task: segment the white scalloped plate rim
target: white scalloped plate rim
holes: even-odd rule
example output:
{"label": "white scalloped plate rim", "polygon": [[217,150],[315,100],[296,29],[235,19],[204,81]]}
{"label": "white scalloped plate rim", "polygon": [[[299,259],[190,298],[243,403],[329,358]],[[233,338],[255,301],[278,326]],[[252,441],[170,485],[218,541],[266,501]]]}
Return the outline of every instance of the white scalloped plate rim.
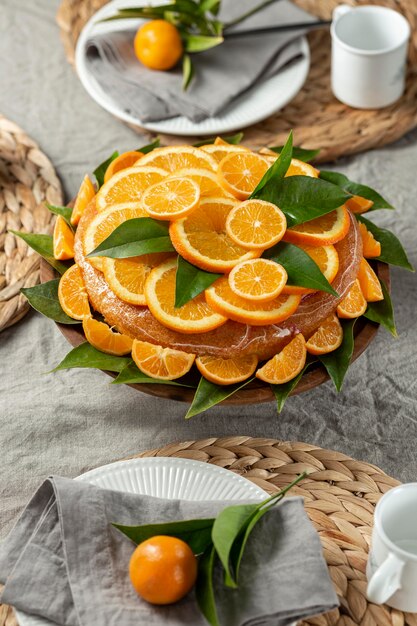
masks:
{"label": "white scalloped plate rim", "polygon": [[[182,499],[195,501],[212,500],[260,501],[269,495],[264,490],[240,475],[212,464],[189,459],[169,457],[143,457],[114,462],[86,472],[75,478],[75,480],[92,484],[102,488],[172,499]],[[19,626],[57,626],[48,620],[15,610]]]}
{"label": "white scalloped plate rim", "polygon": [[[126,8],[139,5],[138,0],[112,0],[93,15],[85,25],[78,38],[75,55],[75,66],[81,83],[92,98],[103,108],[119,119],[152,132],[188,136],[219,134],[230,132],[258,123],[277,112],[292,100],[304,85],[310,66],[310,51],[306,37],[301,37],[303,57],[272,77],[246,92],[217,116],[195,123],[182,116],[163,121],[143,122],[138,118],[127,113],[107,96],[87,68],[85,61],[85,43],[93,32],[105,32],[111,30],[122,30],[127,27],[136,29],[143,20],[133,19],[97,24],[98,21],[114,13],[117,8]],[[161,0],[149,0],[146,5],[161,4]]]}

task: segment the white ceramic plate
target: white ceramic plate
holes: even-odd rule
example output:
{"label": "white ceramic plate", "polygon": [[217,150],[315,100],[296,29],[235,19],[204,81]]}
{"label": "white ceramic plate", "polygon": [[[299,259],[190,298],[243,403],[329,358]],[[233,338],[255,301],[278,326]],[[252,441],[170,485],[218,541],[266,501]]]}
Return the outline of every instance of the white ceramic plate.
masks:
{"label": "white ceramic plate", "polygon": [[[162,498],[198,501],[205,500],[255,500],[260,501],[268,495],[265,491],[241,476],[230,471],[211,464],[186,459],[162,457],[147,457],[112,463],[87,472],[79,476],[76,480],[90,483],[100,487],[129,493],[144,494]],[[18,611],[15,612],[20,626],[55,626],[50,621]]]}
{"label": "white ceramic plate", "polygon": [[[136,28],[144,20],[134,19],[103,23],[96,23],[114,13],[119,8],[139,5],[138,0],[114,0],[103,6],[87,23],[78,38],[75,59],[77,72],[84,87],[91,97],[102,107],[125,122],[156,132],[188,136],[203,135],[213,135],[230,132],[256,123],[268,117],[285,106],[301,89],[306,79],[310,65],[310,52],[306,37],[301,37],[303,57],[299,60],[238,98],[219,115],[205,120],[199,123],[195,123],[182,116],[163,121],[144,123],[138,118],[127,113],[106,95],[87,68],[85,60],[85,43],[92,34],[117,29]],[[160,4],[160,0],[148,0],[147,5]]]}

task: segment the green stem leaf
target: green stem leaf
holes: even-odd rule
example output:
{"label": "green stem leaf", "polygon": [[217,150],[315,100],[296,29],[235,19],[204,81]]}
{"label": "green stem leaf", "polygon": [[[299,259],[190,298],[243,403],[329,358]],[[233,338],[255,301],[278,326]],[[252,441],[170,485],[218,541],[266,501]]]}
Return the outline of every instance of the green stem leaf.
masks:
{"label": "green stem leaf", "polygon": [[113,523],[112,525],[119,530],[135,543],[138,544],[152,537],[159,535],[165,535],[178,538],[186,542],[190,547],[195,555],[201,554],[212,545],[211,532],[214,521],[214,517],[209,519],[198,519],[159,523],[137,526],[129,526]]}
{"label": "green stem leaf", "polygon": [[214,568],[216,556],[215,548],[211,545],[199,559],[197,580],[195,590],[197,603],[203,615],[211,626],[220,626],[218,618],[214,593],[213,580]]}
{"label": "green stem leaf", "polygon": [[139,369],[133,361],[130,361],[122,370],[117,377],[111,384],[139,384],[144,383],[165,384],[182,387],[194,388],[194,386],[178,380],[159,380],[148,376],[139,370]]}
{"label": "green stem leaf", "polygon": [[53,239],[51,235],[30,233],[26,233],[18,231],[10,230],[10,232],[19,237],[23,240],[34,250],[41,256],[55,269],[61,274],[64,274],[66,270],[70,267],[70,265],[61,261],[56,260],[53,255]]}
{"label": "green stem leaf", "polygon": [[145,145],[141,147],[136,150],[137,152],[141,152],[142,154],[146,154],[152,151],[160,146],[160,140],[158,136],[153,142]]}
{"label": "green stem leaf", "polygon": [[283,147],[278,158],[274,163],[267,171],[262,178],[252,193],[250,198],[256,198],[263,199],[262,191],[269,181],[271,185],[276,181],[284,178],[291,163],[293,151],[293,134],[291,130],[284,146]]}
{"label": "green stem leaf", "polygon": [[[293,152],[292,157],[301,161],[305,162],[309,162],[315,158],[320,152],[320,149],[313,149],[309,150],[298,147],[293,147]],[[279,154],[283,151],[284,146],[274,146],[268,148],[271,150]]]}
{"label": "green stem leaf", "polygon": [[332,171],[327,171],[321,170],[319,176],[322,179],[339,186],[343,190],[352,194],[360,196],[372,201],[374,203],[370,210],[383,209],[393,209],[395,208],[375,190],[365,185],[351,181],[344,174]]}
{"label": "green stem leaf", "polygon": [[352,196],[342,191],[339,187],[318,178],[297,175],[280,179],[272,178],[256,196],[260,199],[271,202],[280,208],[286,216],[288,227],[309,221],[326,214],[344,204]]}
{"label": "green stem leaf", "polygon": [[195,53],[202,52],[222,44],[224,40],[222,36],[211,36],[192,34],[184,33],[183,38],[185,51],[188,53]]}
{"label": "green stem leaf", "polygon": [[73,227],[71,223],[71,217],[73,209],[69,207],[63,206],[57,206],[49,204],[50,203],[45,202],[45,206],[47,207],[50,212],[58,216],[61,216],[70,227],[73,231]]}
{"label": "green stem leaf", "polygon": [[157,252],[175,252],[169,236],[168,227],[164,222],[145,217],[128,220],[119,225],[94,251],[87,255],[87,257],[103,256],[114,258],[127,258]]}
{"label": "green stem leaf", "polygon": [[231,396],[251,382],[254,378],[234,385],[221,386],[210,382],[203,377],[201,377],[200,381],[195,393],[193,401],[185,417],[187,419],[203,412],[214,406]]}
{"label": "green stem leaf", "polygon": [[342,343],[338,349],[328,354],[322,355],[318,357],[321,363],[323,364],[332,380],[338,392],[341,390],[346,373],[350,363],[354,348],[354,337],[353,332],[356,319],[350,319],[352,320],[341,321],[343,332],[343,339]]}
{"label": "green stem leaf", "polygon": [[63,311],[58,298],[58,288],[60,279],[56,279],[28,288],[22,288],[21,291],[26,297],[33,308],[45,316],[61,324],[79,324],[80,322],[71,318]]}
{"label": "green stem leaf", "polygon": [[282,241],[265,251],[262,256],[275,261],[283,266],[287,272],[288,276],[288,284],[321,290],[331,294],[337,297],[337,293],[332,287],[318,266],[307,253],[296,245]]}
{"label": "green stem leaf", "polygon": [[406,253],[401,243],[395,235],[389,230],[379,227],[361,215],[357,215],[357,220],[363,223],[369,231],[373,234],[375,238],[381,245],[381,255],[376,259],[386,263],[398,266],[408,270],[414,272],[414,268],[409,261]]}
{"label": "green stem leaf", "polygon": [[189,263],[180,256],[178,256],[176,276],[175,307],[179,308],[194,298],[202,292],[223,275],[219,274],[211,273],[202,270]]}
{"label": "green stem leaf", "polygon": [[108,167],[111,163],[113,161],[119,156],[119,152],[116,151],[111,155],[96,168],[93,173],[97,181],[98,187],[100,189],[104,183],[104,178],[106,171]]}
{"label": "green stem leaf", "polygon": [[182,69],[183,75],[182,88],[185,92],[187,90],[194,76],[194,66],[192,62],[191,57],[187,54],[183,54],[183,60]]}
{"label": "green stem leaf", "polygon": [[84,342],[69,352],[60,364],[51,371],[54,372],[65,369],[78,368],[94,368],[114,372],[121,372],[127,366],[130,361],[130,357],[123,357],[110,355],[102,352],[96,349],[88,342]]}
{"label": "green stem leaf", "polygon": [[382,325],[396,338],[398,337],[395,322],[392,301],[388,290],[384,282],[380,280],[382,291],[384,296],[384,300],[376,302],[369,302],[364,316],[368,319]]}

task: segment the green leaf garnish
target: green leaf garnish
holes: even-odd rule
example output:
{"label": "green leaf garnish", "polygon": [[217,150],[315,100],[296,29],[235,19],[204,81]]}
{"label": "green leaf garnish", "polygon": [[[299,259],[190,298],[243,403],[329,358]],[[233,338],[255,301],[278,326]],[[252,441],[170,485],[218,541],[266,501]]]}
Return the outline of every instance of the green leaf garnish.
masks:
{"label": "green leaf garnish", "polygon": [[211,533],[214,521],[214,517],[209,519],[196,519],[152,524],[137,526],[129,526],[113,523],[112,525],[128,537],[135,543],[138,544],[156,535],[165,535],[175,537],[183,540],[190,546],[195,555],[202,554],[211,544]]}
{"label": "green leaf garnish", "polygon": [[107,371],[120,372],[127,366],[131,359],[128,357],[115,356],[104,353],[96,349],[88,342],[84,342],[69,352],[58,366],[55,367],[52,372],[65,369],[76,368],[95,368]]}
{"label": "green leaf garnish", "polygon": [[154,378],[148,376],[139,370],[139,369],[133,361],[130,361],[120,372],[116,379],[110,384],[139,384],[144,383],[167,384],[177,386],[193,388],[193,385],[187,384],[182,382],[178,382],[178,380],[161,380]]}
{"label": "green leaf garnish", "polygon": [[290,165],[293,151],[293,133],[291,131],[285,144],[278,158],[267,171],[262,178],[250,196],[250,198],[266,199],[263,196],[263,190],[269,181],[274,181],[284,178]]}
{"label": "green leaf garnish", "polygon": [[[320,149],[313,149],[309,150],[298,147],[293,147],[292,157],[301,161],[305,162],[309,162],[315,158],[320,152]],[[284,146],[276,146],[268,148],[277,153],[281,153]]]}
{"label": "green leaf garnish", "polygon": [[256,196],[260,199],[271,202],[280,208],[286,216],[288,227],[309,221],[326,214],[344,204],[351,196],[333,184],[318,178],[297,175],[280,179],[272,178]]}
{"label": "green leaf garnish", "polygon": [[305,372],[309,368],[312,363],[316,362],[316,359],[308,355],[306,363],[304,367],[300,373],[295,378],[291,380],[286,383],[273,385],[271,383],[271,388],[275,396],[277,403],[277,411],[279,415],[284,407],[285,403],[287,399],[291,393],[297,386]]}
{"label": "green leaf garnish", "polygon": [[189,263],[180,256],[178,256],[176,276],[175,307],[177,308],[182,306],[202,292],[223,275],[219,274],[211,273],[202,270]]}
{"label": "green leaf garnish", "polygon": [[404,268],[410,271],[414,272],[414,268],[409,261],[406,253],[401,243],[395,235],[389,230],[379,227],[361,215],[356,215],[357,220],[363,223],[369,231],[373,234],[375,238],[381,245],[381,255],[375,259]]}
{"label": "green leaf garnish", "polygon": [[195,589],[197,603],[203,615],[211,626],[220,626],[218,619],[214,593],[213,582],[214,567],[216,558],[216,551],[213,545],[210,545],[199,560],[198,567],[198,574]]}
{"label": "green leaf garnish", "polygon": [[283,266],[287,272],[288,276],[288,284],[321,290],[338,297],[338,293],[334,290],[318,266],[307,253],[296,245],[282,241],[265,251],[262,256],[275,261]]}
{"label": "green leaf garnish", "polygon": [[[229,136],[221,136],[220,138],[227,143],[232,145],[236,145],[240,144],[244,136],[244,132],[240,132],[236,134]],[[199,147],[205,145],[214,143],[217,137],[210,137],[196,143],[193,143],[194,147]]]}
{"label": "green leaf garnish", "polygon": [[238,391],[254,379],[253,378],[234,385],[221,386],[210,382],[202,376],[196,390],[193,401],[185,417],[187,419],[205,411],[226,399]]}
{"label": "green leaf garnish", "polygon": [[107,169],[111,162],[115,160],[119,156],[119,152],[115,151],[113,154],[104,161],[95,169],[93,173],[97,181],[98,187],[100,189],[104,183],[104,177]]}
{"label": "green leaf garnish", "polygon": [[192,80],[194,76],[194,67],[191,58],[188,54],[184,54],[183,59],[182,70],[183,74],[182,89],[186,91]]}
{"label": "green leaf garnish", "polygon": [[222,36],[211,36],[192,34],[183,34],[183,39],[185,46],[185,51],[188,53],[192,53],[201,52],[212,48],[222,44],[224,40]]}
{"label": "green leaf garnish", "polygon": [[373,189],[367,186],[349,180],[348,177],[341,173],[332,171],[325,171],[321,170],[319,176],[322,179],[339,186],[343,190],[352,194],[360,196],[372,201],[373,205],[370,210],[383,209],[394,209],[394,207],[377,192]]}
{"label": "green leaf garnish", "polygon": [[53,239],[51,235],[30,233],[26,233],[18,231],[11,230],[9,231],[23,240],[34,250],[41,256],[55,269],[62,275],[71,265],[55,259],[53,255]]}
{"label": "green leaf garnish", "polygon": [[71,318],[63,311],[58,298],[58,288],[60,279],[56,279],[28,288],[22,288],[21,291],[26,297],[33,308],[45,316],[59,323],[66,324],[79,324],[80,322]]}
{"label": "green leaf garnish", "polygon": [[220,7],[221,0],[201,0],[199,5],[199,9],[201,13],[205,13],[206,11],[211,13],[216,16],[218,12]]}
{"label": "green leaf garnish", "polygon": [[168,225],[161,221],[146,217],[142,218],[134,218],[126,221],[121,224],[94,250],[86,257],[102,256],[114,258],[127,258],[157,252],[175,252],[170,239],[168,229]]}
{"label": "green leaf garnish", "polygon": [[397,339],[398,336],[395,324],[393,307],[391,298],[388,290],[384,282],[380,280],[382,291],[384,296],[384,300],[375,302],[369,302],[367,309],[363,316],[366,318],[382,325]]}
{"label": "green leaf garnish", "polygon": [[335,386],[338,392],[341,390],[346,373],[350,363],[354,348],[354,338],[353,331],[356,319],[351,319],[353,320],[341,321],[343,332],[343,338],[342,343],[338,349],[328,354],[318,356],[318,358],[325,367]]}
{"label": "green leaf garnish", "polygon": [[69,207],[63,206],[58,206],[52,205],[46,202],[45,201],[45,206],[47,207],[49,211],[58,216],[61,216],[70,227],[72,229],[74,228],[73,227],[71,223],[71,217],[73,209]]}
{"label": "green leaf garnish", "polygon": [[160,140],[158,136],[152,143],[144,145],[136,150],[137,152],[141,152],[142,154],[146,154],[152,151],[160,146]]}

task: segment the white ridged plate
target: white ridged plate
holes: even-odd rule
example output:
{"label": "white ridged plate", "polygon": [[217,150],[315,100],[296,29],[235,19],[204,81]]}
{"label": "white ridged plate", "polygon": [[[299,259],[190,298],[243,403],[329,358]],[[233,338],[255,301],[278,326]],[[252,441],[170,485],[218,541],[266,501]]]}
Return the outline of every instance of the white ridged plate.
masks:
{"label": "white ridged plate", "polygon": [[[78,39],[75,56],[76,69],[81,82],[88,93],[99,105],[115,116],[130,124],[141,127],[153,132],[188,136],[203,135],[213,135],[230,132],[256,123],[270,116],[282,108],[295,97],[305,83],[310,65],[310,52],[306,37],[301,37],[302,57],[275,75],[252,88],[236,99],[218,115],[196,123],[182,116],[160,121],[143,122],[138,118],[125,112],[121,106],[107,95],[90,72],[86,64],[85,45],[90,36],[96,33],[103,33],[112,30],[135,29],[145,20],[135,19],[107,22],[98,24],[99,21],[114,14],[118,9],[141,5],[140,0],[112,0],[91,17],[84,27]],[[148,0],[145,5],[161,4],[161,0]],[[138,87],[138,98],[141,92]]]}
{"label": "white ridged plate", "polygon": [[[212,500],[228,501],[251,500],[260,501],[268,495],[265,491],[238,474],[211,464],[187,459],[163,457],[146,457],[112,463],[92,470],[78,476],[75,480],[89,483],[102,488],[130,493],[147,495],[170,499],[179,499],[195,501]],[[49,621],[20,611],[16,611],[19,626],[57,626]]]}

